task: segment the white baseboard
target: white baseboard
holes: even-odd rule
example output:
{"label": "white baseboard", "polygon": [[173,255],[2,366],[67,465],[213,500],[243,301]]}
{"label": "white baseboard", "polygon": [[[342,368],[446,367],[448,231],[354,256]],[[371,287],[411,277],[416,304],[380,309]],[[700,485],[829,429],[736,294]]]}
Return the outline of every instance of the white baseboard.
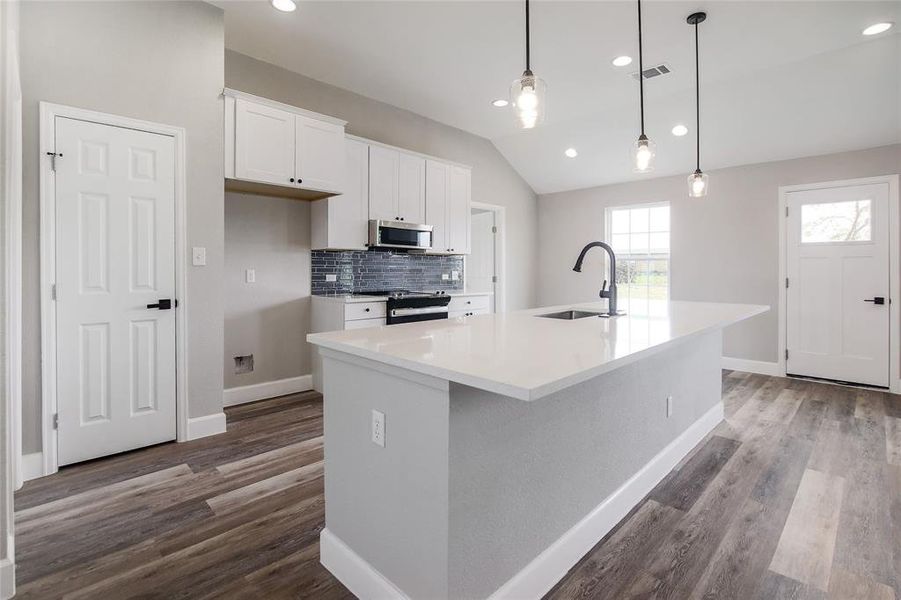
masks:
{"label": "white baseboard", "polygon": [[386,578],[350,548],[327,528],[320,532],[320,562],[355,595],[363,600],[370,599],[385,600],[389,599],[408,600],[407,596],[397,588]]}
{"label": "white baseboard", "polygon": [[45,475],[44,470],[43,452],[36,452],[23,455],[21,462],[21,473],[23,481],[28,481],[42,477]]}
{"label": "white baseboard", "polygon": [[775,362],[760,361],[722,356],[721,364],[723,369],[773,376],[782,376],[779,364]]}
{"label": "white baseboard", "polygon": [[[653,458],[632,477],[581,520],[491,595],[490,600],[541,598],[643,498],[711,431],[724,419],[724,403],[719,402]],[[320,533],[320,562],[358,597],[364,599],[408,598],[407,596],[326,528]]]}
{"label": "white baseboard", "polygon": [[312,381],[312,375],[305,375],[296,377],[225,389],[223,395],[223,406],[231,406],[281,396],[310,390],[313,388]]}
{"label": "white baseboard", "polygon": [[195,418],[188,418],[186,440],[193,440],[226,432],[226,417],[224,412],[213,414]]}
{"label": "white baseboard", "polygon": [[15,564],[8,559],[2,559],[0,562],[0,600],[6,600],[13,597],[15,593]]}
{"label": "white baseboard", "polygon": [[540,598],[545,594],[644,497],[724,418],[724,408],[721,401],[713,407],[586,516],[491,595],[490,600]]}

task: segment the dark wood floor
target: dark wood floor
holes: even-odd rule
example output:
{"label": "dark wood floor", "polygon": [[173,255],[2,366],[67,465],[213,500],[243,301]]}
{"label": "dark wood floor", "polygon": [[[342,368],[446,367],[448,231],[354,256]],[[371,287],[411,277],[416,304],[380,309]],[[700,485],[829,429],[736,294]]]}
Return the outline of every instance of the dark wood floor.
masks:
{"label": "dark wood floor", "polygon": [[[725,372],[723,382],[727,419],[547,595],[551,598],[891,599],[901,595],[901,396],[785,379]],[[53,476],[30,482],[16,495],[19,597],[24,598],[353,598],[318,562],[318,535],[323,525],[321,397],[311,393],[227,409],[229,433],[184,444],[169,444],[66,468]]]}

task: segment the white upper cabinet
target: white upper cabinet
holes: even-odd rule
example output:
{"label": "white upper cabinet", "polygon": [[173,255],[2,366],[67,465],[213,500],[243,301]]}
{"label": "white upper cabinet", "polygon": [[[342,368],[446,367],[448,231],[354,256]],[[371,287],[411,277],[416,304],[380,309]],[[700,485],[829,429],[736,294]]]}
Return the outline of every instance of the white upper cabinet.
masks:
{"label": "white upper cabinet", "polygon": [[236,178],[279,185],[293,185],[295,168],[295,115],[289,112],[243,100],[238,98],[235,103],[235,144],[234,169]]}
{"label": "white upper cabinet", "polygon": [[426,166],[426,207],[425,222],[433,227],[433,236],[432,253],[445,253],[449,252],[447,232],[447,210],[448,184],[450,165],[434,160],[428,160]]}
{"label": "white upper cabinet", "polygon": [[471,169],[429,159],[426,174],[426,223],[434,227],[432,253],[451,254],[468,254],[470,250],[471,206]]}
{"label": "white upper cabinet", "polygon": [[295,155],[295,174],[298,185],[306,189],[337,193],[343,192],[344,164],[340,159],[345,153],[345,136],[343,127],[297,115],[295,119],[296,144]]}
{"label": "white upper cabinet", "polygon": [[447,232],[449,252],[455,254],[470,254],[471,207],[471,169],[451,164],[448,189]]}
{"label": "white upper cabinet", "polygon": [[398,210],[398,175],[399,151],[373,145],[369,151],[369,219],[388,220],[398,220],[400,216]]}
{"label": "white upper cabinet", "polygon": [[398,213],[400,220],[418,224],[425,223],[425,168],[426,162],[424,158],[410,154],[400,153],[399,159],[398,196]]}
{"label": "white upper cabinet", "polygon": [[369,197],[369,145],[349,138],[345,147],[346,159],[342,194],[314,201],[311,208],[311,235],[312,249],[347,250],[365,250],[368,241]]}
{"label": "white upper cabinet", "polygon": [[303,198],[315,198],[341,193],[344,180],[345,150],[344,121],[232,90],[225,90],[225,173],[227,188]]}
{"label": "white upper cabinet", "polygon": [[425,218],[425,158],[377,145],[371,145],[370,150],[370,219],[395,220],[421,224]]}

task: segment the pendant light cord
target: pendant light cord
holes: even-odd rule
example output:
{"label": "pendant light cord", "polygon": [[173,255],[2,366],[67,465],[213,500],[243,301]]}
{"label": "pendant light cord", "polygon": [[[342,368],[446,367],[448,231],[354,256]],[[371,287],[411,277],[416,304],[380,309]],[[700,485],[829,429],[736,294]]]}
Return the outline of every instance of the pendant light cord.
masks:
{"label": "pendant light cord", "polygon": [[644,78],[643,71],[643,59],[642,36],[641,7],[641,0],[637,0],[638,12],[638,32],[639,54],[639,73],[640,95],[640,110],[641,136],[645,136],[644,104],[643,97],[643,82]]}
{"label": "pendant light cord", "polygon": [[696,57],[696,158],[697,162],[696,169],[700,172],[700,120],[699,77],[699,46],[698,25],[697,21],[694,25],[695,33]]}
{"label": "pendant light cord", "polygon": [[525,0],[525,11],[526,33],[526,71],[531,72],[530,65],[530,7],[529,0]]}

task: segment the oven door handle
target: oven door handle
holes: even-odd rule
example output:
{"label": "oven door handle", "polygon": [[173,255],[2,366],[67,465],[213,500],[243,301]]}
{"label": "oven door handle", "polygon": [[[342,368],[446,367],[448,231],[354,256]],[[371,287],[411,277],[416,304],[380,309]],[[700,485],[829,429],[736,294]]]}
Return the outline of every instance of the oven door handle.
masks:
{"label": "oven door handle", "polygon": [[447,306],[435,306],[433,307],[407,308],[395,308],[390,311],[391,317],[399,317],[419,315],[430,314],[447,313],[448,311]]}

